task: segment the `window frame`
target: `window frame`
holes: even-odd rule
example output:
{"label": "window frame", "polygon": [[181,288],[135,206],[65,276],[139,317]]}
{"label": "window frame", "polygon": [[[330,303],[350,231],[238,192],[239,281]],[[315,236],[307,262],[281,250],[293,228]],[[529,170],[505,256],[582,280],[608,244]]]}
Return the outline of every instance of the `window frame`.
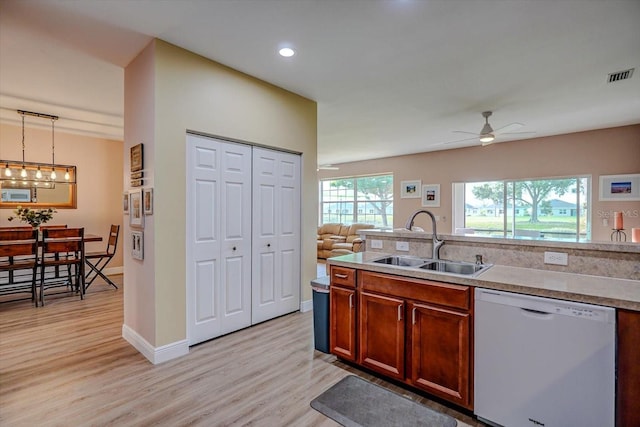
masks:
{"label": "window frame", "polygon": [[[564,180],[570,179],[575,181],[575,211],[575,237],[568,239],[548,237],[549,234],[560,234],[547,231],[547,237],[544,236],[545,231],[541,230],[540,239],[551,241],[587,241],[591,240],[592,220],[592,211],[593,185],[592,176],[587,174],[577,174],[566,176],[554,177],[526,178],[457,182],[452,183],[452,210],[453,226],[452,233],[459,229],[467,232],[472,229],[467,223],[468,212],[481,211],[478,207],[472,206],[466,202],[466,186],[472,184],[503,184],[502,195],[502,208],[498,209],[503,211],[500,215],[502,219],[502,231],[500,236],[484,236],[478,232],[479,236],[509,239],[519,239],[516,217],[527,215],[532,206],[517,205],[515,195],[509,196],[511,190],[515,189],[516,183],[525,182]],[[564,210],[569,213],[570,208],[558,208]],[[474,235],[478,231],[482,232],[482,230],[473,230]],[[547,200],[545,196],[541,201]],[[584,219],[584,225],[580,222]],[[501,233],[498,229],[495,233]],[[537,210],[540,212],[540,205]],[[564,216],[573,216],[569,214]]]}

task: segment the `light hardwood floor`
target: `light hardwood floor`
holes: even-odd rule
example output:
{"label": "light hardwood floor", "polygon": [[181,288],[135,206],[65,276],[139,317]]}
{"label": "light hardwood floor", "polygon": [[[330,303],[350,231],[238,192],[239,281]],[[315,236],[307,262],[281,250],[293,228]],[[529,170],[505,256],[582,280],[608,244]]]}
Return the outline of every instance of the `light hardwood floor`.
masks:
{"label": "light hardwood floor", "polygon": [[[28,301],[0,303],[0,426],[177,426],[188,425],[211,426],[333,426],[338,425],[309,407],[310,401],[346,375],[358,375],[454,416],[461,421],[459,425],[482,425],[466,415],[447,409],[420,396],[376,378],[313,349],[312,313],[295,313],[192,347],[187,356],[154,367],[121,337],[123,318],[122,286],[116,290],[102,283],[93,283],[84,301],[74,296],[49,297],[45,307],[36,308]],[[122,285],[122,276],[114,276],[116,283]]]}

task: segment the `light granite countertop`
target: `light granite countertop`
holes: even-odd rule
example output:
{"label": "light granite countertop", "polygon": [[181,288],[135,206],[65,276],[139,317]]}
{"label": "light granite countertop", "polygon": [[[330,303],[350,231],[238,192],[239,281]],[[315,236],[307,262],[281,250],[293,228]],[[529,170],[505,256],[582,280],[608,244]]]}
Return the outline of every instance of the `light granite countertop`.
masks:
{"label": "light granite countertop", "polygon": [[424,279],[519,293],[626,309],[640,311],[640,281],[533,269],[495,265],[476,277],[445,274],[425,270],[373,263],[373,260],[390,254],[375,252],[362,252],[327,259],[327,264],[415,278]]}

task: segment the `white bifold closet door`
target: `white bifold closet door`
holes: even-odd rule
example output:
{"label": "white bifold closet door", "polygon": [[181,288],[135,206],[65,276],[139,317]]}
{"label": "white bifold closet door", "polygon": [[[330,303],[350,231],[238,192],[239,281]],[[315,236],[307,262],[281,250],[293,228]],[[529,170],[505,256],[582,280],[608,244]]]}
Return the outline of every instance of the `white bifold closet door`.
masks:
{"label": "white bifold closet door", "polygon": [[210,138],[187,134],[187,294],[188,342],[192,345],[249,326],[251,322],[251,163],[252,151],[250,146],[230,143]]}
{"label": "white bifold closet door", "polygon": [[253,147],[253,244],[252,263],[253,267],[252,292],[252,323],[257,323],[298,310],[300,305],[300,271],[301,267],[300,246],[301,235],[300,224],[301,207],[300,196],[300,156],[283,152]]}
{"label": "white bifold closet door", "polygon": [[300,223],[301,208],[300,203],[300,156],[196,135],[187,134],[187,183],[186,210],[187,246],[186,250],[187,310],[187,337],[190,346],[299,309],[300,303],[301,236]]}

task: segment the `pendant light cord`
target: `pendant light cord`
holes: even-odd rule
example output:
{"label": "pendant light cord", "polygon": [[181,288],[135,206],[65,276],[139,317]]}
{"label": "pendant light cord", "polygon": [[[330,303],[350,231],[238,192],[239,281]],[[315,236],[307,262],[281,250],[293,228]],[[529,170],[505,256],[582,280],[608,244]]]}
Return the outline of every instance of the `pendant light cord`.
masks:
{"label": "pendant light cord", "polygon": [[24,169],[25,159],[25,131],[24,114],[22,114],[22,159],[23,167]]}

